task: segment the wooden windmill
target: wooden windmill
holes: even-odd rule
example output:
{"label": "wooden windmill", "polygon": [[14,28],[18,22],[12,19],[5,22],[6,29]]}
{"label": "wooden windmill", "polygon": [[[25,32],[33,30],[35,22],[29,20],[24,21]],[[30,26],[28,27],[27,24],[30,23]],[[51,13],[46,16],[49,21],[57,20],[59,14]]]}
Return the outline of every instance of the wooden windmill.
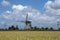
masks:
{"label": "wooden windmill", "polygon": [[28,20],[28,13],[26,16],[26,20],[24,21],[19,21],[25,23],[25,25],[24,29],[29,30],[32,28],[31,25],[31,21]]}
{"label": "wooden windmill", "polygon": [[25,29],[31,29],[31,21],[28,20],[28,15],[27,13],[25,24],[26,24]]}

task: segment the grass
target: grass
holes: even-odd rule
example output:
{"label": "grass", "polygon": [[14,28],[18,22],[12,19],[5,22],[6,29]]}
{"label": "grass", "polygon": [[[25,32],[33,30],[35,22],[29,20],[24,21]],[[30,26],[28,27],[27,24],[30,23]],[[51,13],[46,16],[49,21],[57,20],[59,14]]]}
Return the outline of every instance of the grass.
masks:
{"label": "grass", "polygon": [[60,31],[0,31],[0,40],[60,40]]}

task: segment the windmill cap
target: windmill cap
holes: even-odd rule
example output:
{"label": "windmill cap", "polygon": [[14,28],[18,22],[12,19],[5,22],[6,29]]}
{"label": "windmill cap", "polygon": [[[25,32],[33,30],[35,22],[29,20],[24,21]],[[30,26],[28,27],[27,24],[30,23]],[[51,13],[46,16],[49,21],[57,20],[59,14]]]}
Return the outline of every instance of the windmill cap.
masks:
{"label": "windmill cap", "polygon": [[31,21],[26,21],[27,23],[31,23]]}

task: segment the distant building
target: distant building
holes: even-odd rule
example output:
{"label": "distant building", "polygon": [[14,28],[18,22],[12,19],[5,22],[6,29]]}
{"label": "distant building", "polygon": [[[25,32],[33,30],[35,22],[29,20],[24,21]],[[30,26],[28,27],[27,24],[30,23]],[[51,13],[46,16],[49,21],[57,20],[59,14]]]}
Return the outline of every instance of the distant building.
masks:
{"label": "distant building", "polygon": [[25,29],[31,29],[31,21],[26,21],[26,24]]}

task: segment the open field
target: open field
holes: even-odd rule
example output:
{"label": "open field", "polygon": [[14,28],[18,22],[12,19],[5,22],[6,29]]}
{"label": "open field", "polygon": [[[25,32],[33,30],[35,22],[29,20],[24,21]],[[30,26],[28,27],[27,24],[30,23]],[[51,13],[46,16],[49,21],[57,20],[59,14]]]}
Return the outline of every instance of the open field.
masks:
{"label": "open field", "polygon": [[60,31],[0,31],[0,40],[60,40]]}

